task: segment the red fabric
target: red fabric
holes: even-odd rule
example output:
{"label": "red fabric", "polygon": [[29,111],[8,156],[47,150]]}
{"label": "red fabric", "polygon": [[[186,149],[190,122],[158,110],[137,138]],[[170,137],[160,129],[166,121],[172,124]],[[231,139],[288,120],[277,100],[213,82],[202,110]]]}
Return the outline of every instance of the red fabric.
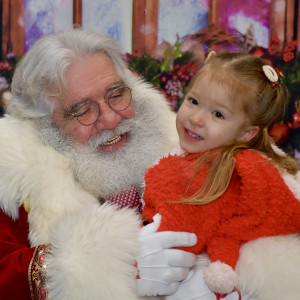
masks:
{"label": "red fabric", "polygon": [[[227,297],[228,294],[224,294],[215,293],[216,299],[217,300],[219,300]],[[234,292],[238,293],[238,297],[239,296],[238,300],[242,300],[241,294],[240,291],[239,291],[235,289],[231,292],[234,293]],[[231,293],[229,294],[230,296],[231,294]]]}
{"label": "red fabric", "polygon": [[[171,156],[161,159],[160,163],[149,169],[145,177],[146,186],[143,196],[145,203],[143,218],[147,221],[151,222],[153,216],[158,212],[163,216],[159,231],[167,230],[195,232],[198,238],[198,242],[194,247],[184,248],[197,254],[206,250],[212,261],[219,261],[235,267],[239,254],[239,250],[242,244],[248,241],[262,237],[300,232],[300,202],[295,197],[284,182],[276,168],[271,163],[265,163],[266,159],[252,151],[247,150],[239,153],[236,157],[236,165],[231,182],[225,193],[216,200],[208,204],[200,205],[191,205],[171,203],[184,196],[193,171],[192,165],[194,161],[189,154],[185,157]],[[189,190],[187,196],[193,195],[203,183],[209,166],[204,166],[197,174]]]}
{"label": "red fabric", "polygon": [[24,300],[31,299],[28,277],[28,270],[31,259],[33,255],[34,249],[30,247],[27,237],[28,237],[28,231],[27,214],[22,206],[19,211],[19,219],[15,222],[0,210],[0,300],[7,300],[20,299]]}

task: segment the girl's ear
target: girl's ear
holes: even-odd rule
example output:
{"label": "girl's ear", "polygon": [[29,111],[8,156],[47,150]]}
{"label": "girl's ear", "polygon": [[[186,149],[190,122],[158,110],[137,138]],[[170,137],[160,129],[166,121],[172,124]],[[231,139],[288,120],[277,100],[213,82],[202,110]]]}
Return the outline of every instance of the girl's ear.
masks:
{"label": "girl's ear", "polygon": [[259,127],[257,126],[250,126],[246,128],[241,135],[238,140],[240,142],[247,142],[253,139],[259,131]]}

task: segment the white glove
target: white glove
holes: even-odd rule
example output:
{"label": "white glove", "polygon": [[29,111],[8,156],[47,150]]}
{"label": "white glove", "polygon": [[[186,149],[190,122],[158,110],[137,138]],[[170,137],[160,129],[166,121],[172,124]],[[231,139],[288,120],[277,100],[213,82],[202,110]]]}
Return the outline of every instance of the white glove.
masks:
{"label": "white glove", "polygon": [[192,233],[167,231],[161,232],[156,232],[160,224],[161,216],[158,214],[153,217],[154,222],[142,228],[140,236],[141,250],[141,254],[137,261],[137,265],[139,273],[139,279],[137,279],[137,291],[139,296],[169,295],[173,293],[178,289],[180,281],[184,280],[187,276],[190,268],[194,265],[196,258],[195,254],[176,249],[169,249],[175,247],[187,247],[195,245],[197,241],[196,235]]}
{"label": "white glove", "polygon": [[[215,294],[208,288],[204,281],[203,276],[203,269],[198,269],[196,270],[190,270],[188,276],[180,285],[177,291],[173,294],[165,297],[164,300],[216,300],[217,298]],[[241,299],[238,292],[235,291],[227,295],[221,300],[237,300]],[[245,295],[242,295],[242,299],[255,300],[255,298],[250,298]]]}
{"label": "white glove", "polygon": [[203,272],[202,268],[197,270],[190,270],[187,278],[180,285],[180,286],[177,291],[173,294],[169,296],[165,297],[165,300],[200,300],[216,300],[216,298],[215,294],[211,291],[209,289],[205,283],[203,279]]}

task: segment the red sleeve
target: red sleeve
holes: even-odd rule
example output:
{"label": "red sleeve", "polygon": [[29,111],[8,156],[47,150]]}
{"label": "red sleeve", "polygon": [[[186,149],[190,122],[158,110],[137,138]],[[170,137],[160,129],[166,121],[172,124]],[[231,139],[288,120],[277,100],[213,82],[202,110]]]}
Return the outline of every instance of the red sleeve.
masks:
{"label": "red sleeve", "polygon": [[155,199],[155,197],[153,194],[154,190],[150,188],[149,190],[149,182],[150,184],[153,178],[152,173],[154,172],[155,175],[155,166],[154,166],[147,171],[145,175],[145,185],[143,193],[142,198],[144,202],[144,205],[142,213],[142,220],[150,223],[153,222],[153,216],[157,213],[156,204],[153,198]]}
{"label": "red sleeve", "polygon": [[5,300],[18,299],[29,300],[31,297],[28,276],[28,269],[35,249],[30,247],[27,238],[28,231],[27,218],[27,214],[25,219],[22,211],[18,220],[14,221],[6,215],[0,210],[0,291],[1,299]]}
{"label": "red sleeve", "polygon": [[156,213],[156,209],[147,201],[145,201],[145,204],[143,208],[142,217],[143,221],[149,222],[149,223],[153,222],[153,217]]}

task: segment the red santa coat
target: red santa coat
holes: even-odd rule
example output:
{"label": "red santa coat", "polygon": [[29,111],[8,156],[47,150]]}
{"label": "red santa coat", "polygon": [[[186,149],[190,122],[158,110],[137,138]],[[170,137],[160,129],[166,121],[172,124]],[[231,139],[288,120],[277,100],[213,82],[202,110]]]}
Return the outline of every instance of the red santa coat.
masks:
{"label": "red santa coat", "polygon": [[31,298],[29,287],[28,274],[29,266],[35,247],[31,248],[28,239],[28,231],[29,229],[27,221],[27,214],[21,206],[19,212],[19,220],[14,221],[6,215],[0,210],[0,270],[1,268],[0,277],[0,291],[1,299],[17,299],[30,300]]}
{"label": "red santa coat", "polygon": [[[260,155],[247,149],[237,154],[235,167],[230,184],[224,194],[216,200],[208,204],[200,205],[188,205],[174,202],[184,196],[191,177],[193,173],[193,166],[194,160],[191,155],[183,156],[169,156],[161,159],[159,163],[148,170],[145,177],[146,187],[143,196],[145,203],[143,214],[144,219],[151,222],[153,217],[157,212],[163,216],[159,231],[169,230],[193,232],[197,234],[198,242],[195,246],[186,249],[198,254],[206,250],[213,262],[218,260],[235,268],[239,255],[239,249],[244,243],[258,238],[300,232],[300,204],[283,180],[277,168]],[[204,182],[209,166],[203,166],[194,179],[186,196],[192,196]]]}

